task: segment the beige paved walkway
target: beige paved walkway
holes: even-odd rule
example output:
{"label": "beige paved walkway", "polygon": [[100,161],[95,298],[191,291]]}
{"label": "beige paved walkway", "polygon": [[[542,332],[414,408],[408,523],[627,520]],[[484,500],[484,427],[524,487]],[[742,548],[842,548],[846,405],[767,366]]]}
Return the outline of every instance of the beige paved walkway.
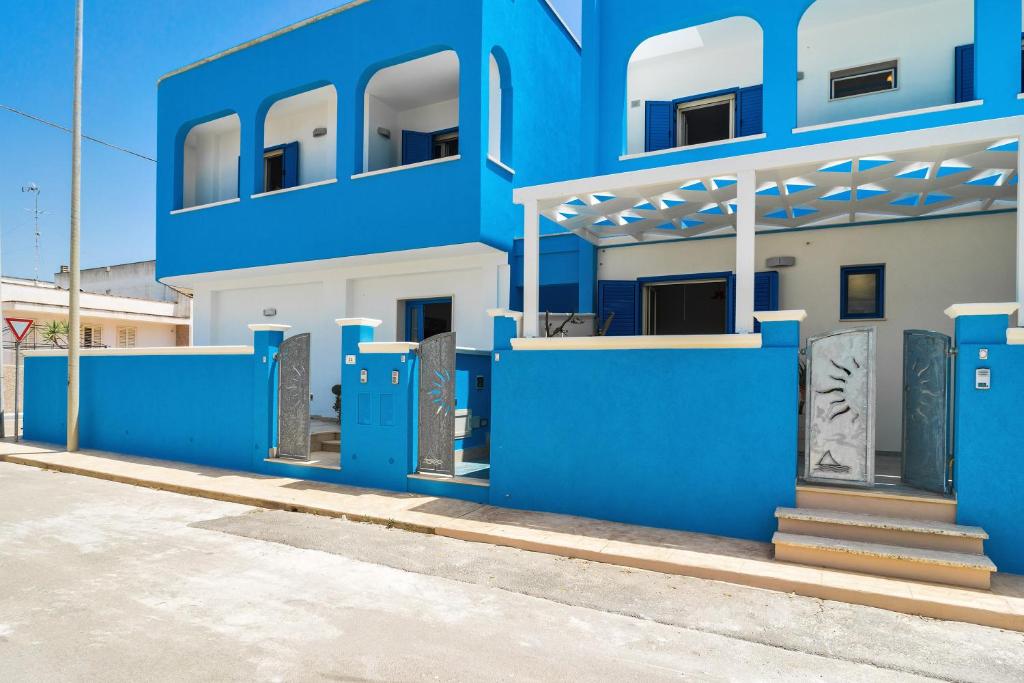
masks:
{"label": "beige paved walkway", "polygon": [[705,578],[882,608],[919,615],[1024,631],[1024,576],[996,574],[991,592],[958,588],[774,562],[769,544],[614,523],[571,516],[505,509],[451,499],[326,484],[202,467],[188,464],[94,452],[71,454],[39,444],[0,442],[0,460],[266,508],[289,510],[384,524],[456,538],[664,572]]}

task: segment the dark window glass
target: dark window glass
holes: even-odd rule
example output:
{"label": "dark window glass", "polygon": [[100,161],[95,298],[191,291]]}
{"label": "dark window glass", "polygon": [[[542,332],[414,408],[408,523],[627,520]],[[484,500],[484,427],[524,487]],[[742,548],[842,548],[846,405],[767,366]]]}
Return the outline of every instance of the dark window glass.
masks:
{"label": "dark window glass", "polygon": [[646,285],[647,305],[647,333],[657,335],[688,334],[721,334],[727,332],[727,284],[725,280],[705,281]]}
{"label": "dark window glass", "polygon": [[432,142],[432,159],[439,159],[459,155],[459,137],[457,129],[456,131],[434,134]]}
{"label": "dark window glass", "polygon": [[449,302],[429,303],[423,304],[423,338],[425,339],[435,335],[451,331],[452,315],[452,304]]}
{"label": "dark window glass", "polygon": [[264,191],[267,192],[284,189],[284,155],[282,151],[276,151],[264,155]]}
{"label": "dark window glass", "polygon": [[831,73],[831,99],[837,99],[878,92],[894,90],[897,86],[897,68],[895,62],[889,62],[853,69],[846,69]]}
{"label": "dark window glass", "polygon": [[680,125],[680,139],[682,145],[692,145],[732,138],[732,101],[724,101],[719,103],[702,106],[693,106],[681,105],[679,109]]}

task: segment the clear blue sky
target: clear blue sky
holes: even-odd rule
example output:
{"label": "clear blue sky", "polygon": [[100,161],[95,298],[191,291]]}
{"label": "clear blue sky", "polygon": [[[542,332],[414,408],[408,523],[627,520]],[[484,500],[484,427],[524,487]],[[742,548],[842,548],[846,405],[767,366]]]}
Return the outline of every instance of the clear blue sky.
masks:
{"label": "clear blue sky", "polygon": [[[334,0],[85,0],[85,39],[83,133],[156,157],[156,81],[163,73],[344,2]],[[40,279],[48,279],[68,257],[70,173],[70,135],[0,110],[0,224],[2,231],[2,271],[5,275],[32,276],[34,253],[30,195],[20,189],[33,181],[41,187],[40,206],[48,212],[41,219]],[[74,9],[72,0],[11,0],[4,3],[3,19],[0,23],[0,103],[71,127]],[[154,258],[155,164],[84,140],[83,144],[82,267],[96,266]],[[564,18],[579,35],[580,0],[552,0]]]}

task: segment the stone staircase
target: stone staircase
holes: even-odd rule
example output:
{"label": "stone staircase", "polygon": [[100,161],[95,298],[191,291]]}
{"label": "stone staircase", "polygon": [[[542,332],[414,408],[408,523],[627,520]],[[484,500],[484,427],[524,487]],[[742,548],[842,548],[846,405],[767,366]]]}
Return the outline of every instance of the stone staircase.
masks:
{"label": "stone staircase", "polygon": [[781,561],[973,588],[988,589],[995,566],[984,553],[983,545],[988,536],[982,528],[955,524],[956,506],[955,500],[938,496],[881,492],[877,490],[856,490],[800,485],[797,490],[797,508],[777,508],[778,529],[773,538],[776,559]]}
{"label": "stone staircase", "polygon": [[310,439],[310,449],[311,453],[322,452],[327,452],[340,453],[340,431],[324,431],[311,434]]}

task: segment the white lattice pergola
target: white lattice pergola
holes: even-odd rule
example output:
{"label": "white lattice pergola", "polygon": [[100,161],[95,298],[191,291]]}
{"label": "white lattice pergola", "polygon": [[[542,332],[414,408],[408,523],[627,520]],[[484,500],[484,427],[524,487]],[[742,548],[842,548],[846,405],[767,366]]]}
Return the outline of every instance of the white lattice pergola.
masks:
{"label": "white lattice pergola", "polygon": [[[893,134],[622,173],[518,189],[514,199],[526,207],[524,267],[524,335],[537,336],[538,216],[543,215],[595,245],[633,241],[675,240],[712,235],[736,234],[736,332],[750,332],[753,316],[754,238],[758,232],[856,222],[912,218],[953,213],[1015,209],[1019,199],[1020,139],[1024,131],[1024,116]],[[1024,299],[1024,233],[1018,213],[1018,299]]]}

